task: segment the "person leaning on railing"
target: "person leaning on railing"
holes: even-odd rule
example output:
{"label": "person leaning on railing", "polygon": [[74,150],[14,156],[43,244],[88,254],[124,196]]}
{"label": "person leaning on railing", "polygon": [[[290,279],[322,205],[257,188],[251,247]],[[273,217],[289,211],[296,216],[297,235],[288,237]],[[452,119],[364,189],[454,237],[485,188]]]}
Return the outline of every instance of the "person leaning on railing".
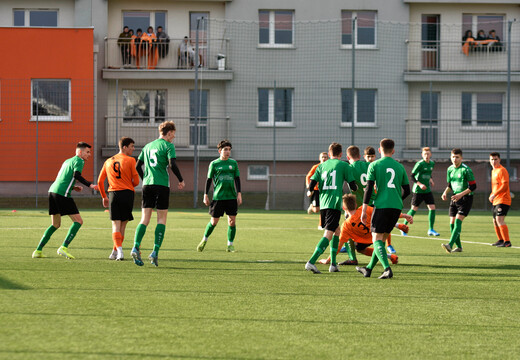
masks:
{"label": "person leaning on railing", "polygon": [[491,29],[488,36],[488,40],[495,40],[495,42],[491,43],[489,46],[489,51],[493,51],[493,52],[497,51],[501,51],[503,50],[503,46],[499,37],[496,33],[494,29]]}
{"label": "person leaning on railing", "polygon": [[123,67],[130,65],[130,44],[132,35],[130,34],[128,26],[124,26],[123,31],[119,36],[118,40],[118,44],[120,47],[122,57]]}
{"label": "person leaning on railing", "polygon": [[168,55],[170,39],[167,33],[164,31],[162,26],[158,26],[156,35],[158,44],[158,48],[159,56],[160,58],[164,58]]}

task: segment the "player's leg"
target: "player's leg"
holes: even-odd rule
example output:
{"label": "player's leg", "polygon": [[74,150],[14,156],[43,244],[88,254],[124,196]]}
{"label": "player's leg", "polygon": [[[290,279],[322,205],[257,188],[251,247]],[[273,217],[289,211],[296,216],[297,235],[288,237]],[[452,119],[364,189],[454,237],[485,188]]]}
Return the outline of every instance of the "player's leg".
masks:
{"label": "player's leg", "polygon": [[35,251],[33,252],[32,257],[35,258],[41,258],[45,257],[42,252],[43,248],[47,243],[56,230],[61,226],[61,215],[59,214],[54,214],[49,216],[51,216],[51,225],[47,228],[42,237]]}
{"label": "player's leg", "polygon": [[110,260],[117,260],[118,248],[122,246],[121,222],[120,220],[119,220],[112,220],[112,233],[113,247],[112,252],[109,257]]}
{"label": "player's leg", "polygon": [[497,216],[497,210],[498,206],[494,205],[496,206],[493,206],[493,223],[496,235],[498,240],[497,241],[491,245],[494,246],[502,245],[504,242],[500,228],[496,218]]}
{"label": "player's leg", "polygon": [[510,207],[510,206],[502,204],[499,204],[497,208],[497,214],[496,219],[502,238],[505,241],[501,244],[497,245],[497,247],[511,247],[511,242],[509,236],[509,232],[508,227],[505,222],[505,217],[507,214]]}
{"label": "player's leg", "polygon": [[331,261],[329,271],[331,272],[335,272],[339,271],[337,268],[337,254],[339,251],[339,237],[340,233],[339,220],[339,216],[338,218],[338,225],[334,232],[332,236],[332,238],[329,243],[330,247],[330,253]]}
{"label": "player's leg", "polygon": [[332,238],[333,234],[335,230],[327,230],[327,221],[330,221],[330,209],[320,210],[320,215],[322,222],[325,226],[325,230],[323,236],[318,243],[313,254],[305,266],[305,269],[311,271],[316,274],[318,274],[321,272],[316,268],[315,264],[318,259],[324,252],[328,246]]}
{"label": "player's leg", "polygon": [[209,206],[209,213],[211,217],[210,220],[206,226],[203,238],[197,247],[197,251],[203,251],[206,245],[208,239],[217,225],[221,216],[223,216],[224,212],[224,208],[222,202],[217,200],[212,200]]}
{"label": "player's leg", "polygon": [[436,216],[436,212],[435,201],[432,193],[431,192],[424,195],[425,197],[425,202],[429,211],[428,214],[429,229],[427,233],[428,236],[440,236],[440,234],[434,230],[435,220]]}
{"label": "player's leg", "polygon": [[228,213],[228,221],[227,242],[227,252],[234,252],[235,250],[234,245],[234,241],[236,233],[236,215],[229,215]]}
{"label": "player's leg", "polygon": [[77,233],[81,227],[83,223],[82,216],[78,213],[74,214],[69,214],[69,216],[73,223],[72,223],[61,247],[57,251],[58,255],[64,256],[68,259],[74,259],[75,257],[69,253],[68,248],[73,239],[76,237]]}
{"label": "player's leg", "polygon": [[152,253],[149,256],[151,263],[158,267],[158,262],[157,262],[159,251],[162,245],[164,239],[167,219],[168,209],[161,209],[157,208],[157,224],[155,229],[154,246]]}
{"label": "player's leg", "polygon": [[450,233],[450,242],[447,244],[441,244],[441,246],[447,253],[451,253],[452,249],[452,245],[455,244],[455,240],[453,238],[453,243],[452,241],[455,225],[455,219],[457,215],[458,209],[456,203],[452,201],[450,201],[449,209]]}
{"label": "player's leg", "polygon": [[388,236],[386,239],[386,245],[387,249],[390,254],[396,254],[396,250],[395,249],[392,245],[391,238],[391,236]]}

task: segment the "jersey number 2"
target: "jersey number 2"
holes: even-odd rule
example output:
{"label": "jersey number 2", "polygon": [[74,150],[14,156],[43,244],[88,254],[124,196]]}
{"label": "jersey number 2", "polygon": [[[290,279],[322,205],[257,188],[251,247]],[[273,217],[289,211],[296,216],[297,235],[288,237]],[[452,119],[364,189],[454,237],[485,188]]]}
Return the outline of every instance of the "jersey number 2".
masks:
{"label": "jersey number 2", "polygon": [[387,174],[389,172],[391,175],[391,177],[387,184],[387,188],[395,188],[395,184],[393,182],[395,177],[395,173],[394,169],[390,168],[387,168],[386,170]]}

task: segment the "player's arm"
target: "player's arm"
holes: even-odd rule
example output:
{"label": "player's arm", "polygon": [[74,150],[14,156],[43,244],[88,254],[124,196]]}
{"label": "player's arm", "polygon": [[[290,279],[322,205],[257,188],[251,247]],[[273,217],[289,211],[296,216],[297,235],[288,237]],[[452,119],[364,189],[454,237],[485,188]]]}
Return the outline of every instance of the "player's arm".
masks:
{"label": "player's arm", "polygon": [[102,198],[102,203],[105,208],[108,207],[108,198],[105,192],[104,185],[105,180],[107,176],[106,169],[104,165],[103,167],[98,178],[98,186],[100,194]]}
{"label": "player's arm", "polygon": [[469,194],[475,190],[477,186],[475,180],[473,180],[468,182],[468,188],[461,192],[457,194],[452,196],[452,200],[457,201],[464,196],[468,195]]}
{"label": "player's arm", "polygon": [[445,201],[447,200],[447,197],[448,195],[451,191],[452,190],[451,183],[448,182],[447,186],[442,195],[441,194],[441,199]]}
{"label": "player's arm", "polygon": [[136,169],[135,161],[136,160],[132,158],[131,161],[132,161],[134,166],[131,166],[131,178],[132,184],[134,188],[139,184],[139,175]]}
{"label": "player's arm", "polygon": [[74,179],[78,181],[88,187],[95,190],[98,190],[98,186],[91,183],[84,178],[82,177],[81,172],[77,171],[74,171],[74,176],[73,174]]}
{"label": "player's arm", "polygon": [[183,189],[185,185],[184,181],[180,172],[179,168],[177,167],[176,160],[175,158],[170,158],[169,160],[169,164],[172,171],[178,179],[179,181],[178,189]]}
{"label": "player's arm", "polygon": [[139,159],[136,164],[136,170],[138,174],[142,181],[144,178],[144,171],[143,173],[142,167],[144,164],[144,162],[143,161]]}
{"label": "player's arm", "polygon": [[348,183],[348,184],[350,188],[351,192],[353,192],[357,191],[358,188],[356,183],[355,180]]}
{"label": "player's arm", "polygon": [[313,193],[316,190],[314,190],[317,183],[318,182],[314,179],[311,179],[311,180],[308,187],[307,192],[307,196],[310,197],[311,197]]}
{"label": "player's arm", "polygon": [[208,177],[206,182],[204,195],[203,199],[203,203],[207,206],[209,206],[210,203],[209,198],[209,194],[208,196],[212,183],[212,178],[210,178]]}
{"label": "player's arm", "polygon": [[361,218],[361,222],[366,225],[367,225],[367,211],[368,205],[370,202],[371,197],[374,190],[375,182],[374,180],[368,180],[363,199],[363,204]]}
{"label": "player's arm", "polygon": [[237,192],[237,201],[238,205],[240,205],[242,204],[241,187],[241,183],[239,175],[234,178],[235,187]]}
{"label": "player's arm", "polygon": [[402,200],[403,200],[410,195],[410,185],[408,184],[403,184],[402,187],[403,190],[402,195]]}

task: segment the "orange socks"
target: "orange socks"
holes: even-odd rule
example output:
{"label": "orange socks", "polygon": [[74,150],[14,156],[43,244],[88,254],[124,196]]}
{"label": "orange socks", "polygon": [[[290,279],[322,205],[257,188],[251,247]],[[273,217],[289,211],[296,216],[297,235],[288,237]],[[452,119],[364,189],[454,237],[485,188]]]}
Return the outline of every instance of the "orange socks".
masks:
{"label": "orange socks", "polygon": [[498,240],[503,240],[502,235],[500,229],[500,227],[498,226],[494,226],[494,227],[497,237]]}
{"label": "orange socks", "polygon": [[114,245],[114,246],[113,250],[117,250],[118,247],[122,247],[123,239],[123,238],[120,232],[114,232],[113,234],[112,232],[112,237]]}
{"label": "orange socks", "polygon": [[498,227],[502,236],[502,239],[505,241],[510,241],[508,228],[507,225],[503,225]]}

